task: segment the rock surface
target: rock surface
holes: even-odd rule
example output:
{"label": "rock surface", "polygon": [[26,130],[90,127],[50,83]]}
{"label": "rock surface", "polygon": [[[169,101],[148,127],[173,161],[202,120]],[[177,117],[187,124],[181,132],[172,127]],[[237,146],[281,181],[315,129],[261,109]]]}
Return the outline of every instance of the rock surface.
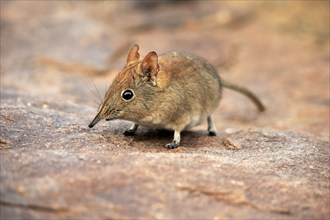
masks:
{"label": "rock surface", "polygon": [[[329,91],[329,51],[329,6],[329,2],[254,3],[196,2],[151,4],[128,2],[9,2],[1,2],[1,47],[0,182],[0,219],[89,219],[93,218],[116,219],[220,219],[227,218],[282,219],[330,219],[330,204]],[[223,77],[246,86],[256,92],[266,104],[267,111],[259,115],[249,101],[234,93],[225,91],[224,97],[214,116],[219,133],[218,137],[208,137],[205,124],[182,134],[182,146],[171,151],[163,147],[172,137],[172,132],[140,128],[135,137],[126,137],[121,134],[131,123],[123,121],[101,122],[93,129],[86,127],[98,108],[88,100],[97,97],[92,79],[102,95],[124,63],[126,51],[133,41],[139,43],[143,55],[149,51],[186,50],[206,57],[218,67]]]}

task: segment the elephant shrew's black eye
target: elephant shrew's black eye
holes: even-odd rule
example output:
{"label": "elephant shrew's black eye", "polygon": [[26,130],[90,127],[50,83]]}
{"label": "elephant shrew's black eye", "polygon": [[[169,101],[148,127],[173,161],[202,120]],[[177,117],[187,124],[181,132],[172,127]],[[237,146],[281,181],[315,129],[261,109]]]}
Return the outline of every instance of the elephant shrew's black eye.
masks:
{"label": "elephant shrew's black eye", "polygon": [[127,89],[123,91],[121,95],[122,98],[126,101],[127,101],[131,100],[134,96],[134,92],[130,89]]}

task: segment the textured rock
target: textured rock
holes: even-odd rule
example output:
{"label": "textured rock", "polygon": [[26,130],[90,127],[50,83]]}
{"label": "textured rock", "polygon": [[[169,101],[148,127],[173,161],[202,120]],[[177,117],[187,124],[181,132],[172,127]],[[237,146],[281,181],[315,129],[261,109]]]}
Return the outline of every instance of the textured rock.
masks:
{"label": "textured rock", "polygon": [[185,132],[183,146],[174,150],[168,150],[162,146],[172,134],[165,132],[141,130],[136,137],[124,137],[121,133],[128,124],[119,122],[93,130],[86,129],[86,124],[79,122],[75,114],[69,112],[74,112],[77,106],[66,106],[67,112],[57,111],[35,107],[22,107],[17,110],[15,105],[7,105],[3,106],[3,112],[11,112],[11,121],[2,121],[2,136],[10,141],[2,145],[1,162],[1,217],[56,218],[85,218],[99,217],[128,218],[220,218],[227,217],[294,218],[305,217],[312,218],[327,217],[329,213],[329,142],[317,140],[310,136],[290,131],[278,131],[262,129],[242,131],[228,135],[223,132],[218,138],[207,137],[205,131]]}
{"label": "textured rock", "polygon": [[[122,3],[30,2],[1,2],[1,48],[0,181],[0,219],[62,219],[106,218],[153,219],[220,219],[225,218],[272,219],[329,219],[330,196],[329,107],[329,94],[324,92],[329,86],[329,42],[324,35],[324,28],[319,21],[330,14],[322,8],[329,3],[320,3],[312,6],[307,3],[267,4],[233,4],[222,2],[201,3],[193,1],[186,4],[137,5],[133,2],[127,5]],[[163,51],[175,48],[191,51],[210,59],[224,72],[223,77],[249,87],[258,93],[267,106],[267,112],[259,115],[250,103],[239,95],[225,91],[223,101],[214,115],[219,133],[217,137],[208,137],[205,124],[182,134],[182,146],[171,151],[164,147],[172,137],[172,132],[140,128],[135,137],[126,137],[121,134],[131,123],[123,121],[101,122],[93,129],[86,127],[94,115],[97,107],[88,101],[93,89],[92,77],[102,94],[120,68],[124,64],[126,48],[130,41],[139,42],[143,53],[150,50]],[[305,26],[301,27],[290,18],[306,16]],[[288,14],[281,21],[273,17],[276,12]],[[91,65],[101,70],[111,68],[107,71],[93,72]],[[44,61],[36,65],[31,62],[36,59]],[[150,15],[155,16],[155,20],[148,19]],[[191,17],[191,9],[197,12]]]}

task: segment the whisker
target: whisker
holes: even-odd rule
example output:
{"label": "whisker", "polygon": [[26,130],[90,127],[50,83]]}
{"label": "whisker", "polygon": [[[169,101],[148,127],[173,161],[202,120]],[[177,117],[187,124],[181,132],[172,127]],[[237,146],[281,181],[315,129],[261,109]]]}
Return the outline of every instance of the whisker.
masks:
{"label": "whisker", "polygon": [[88,91],[85,97],[88,99],[88,103],[92,103],[94,107],[95,105],[97,109],[101,104],[98,98],[97,99],[94,97],[98,97],[97,96],[95,92],[90,86],[87,82],[84,82],[85,87],[87,87],[89,91],[89,93]]}
{"label": "whisker", "polygon": [[106,84],[104,84],[104,97],[105,97],[107,90]]}
{"label": "whisker", "polygon": [[96,86],[93,80],[92,78],[92,80],[94,87],[96,90],[101,103],[103,102],[103,100],[100,95],[99,91]]}
{"label": "whisker", "polygon": [[[97,88],[95,83],[91,76],[91,72],[87,69],[84,70],[88,73],[88,76],[92,82],[95,89],[94,91],[91,87],[87,86],[91,93],[98,97],[98,98],[100,102],[99,104],[98,102],[98,106],[100,106],[102,104],[103,100],[100,94],[98,89]],[[96,89],[96,94],[95,92]],[[95,100],[94,101],[95,103]]]}
{"label": "whisker", "polygon": [[94,104],[92,105],[96,104],[94,105],[98,108],[100,104],[98,103],[99,102],[94,99],[95,98],[88,97],[87,97],[90,102]]}
{"label": "whisker", "polygon": [[[92,93],[93,97],[94,98],[89,97],[87,98],[93,99],[93,102],[97,103],[98,106],[101,105],[102,101],[100,100],[99,99],[99,98],[97,94],[94,89],[93,90],[87,82],[85,84],[88,89],[91,95]],[[94,99],[95,96],[98,97],[98,100],[98,101]]]}

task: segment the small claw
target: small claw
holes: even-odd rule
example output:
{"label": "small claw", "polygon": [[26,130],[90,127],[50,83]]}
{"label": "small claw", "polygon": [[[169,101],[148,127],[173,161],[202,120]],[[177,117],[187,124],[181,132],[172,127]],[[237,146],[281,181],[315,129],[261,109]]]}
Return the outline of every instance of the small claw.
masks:
{"label": "small claw", "polygon": [[135,131],[134,131],[130,129],[126,130],[125,130],[123,134],[126,136],[134,136],[135,135]]}
{"label": "small claw", "polygon": [[209,134],[207,135],[212,136],[217,136],[217,133],[214,131],[209,131]]}
{"label": "small claw", "polygon": [[166,144],[166,148],[171,149],[177,148],[179,145],[179,143],[173,142],[171,143]]}

